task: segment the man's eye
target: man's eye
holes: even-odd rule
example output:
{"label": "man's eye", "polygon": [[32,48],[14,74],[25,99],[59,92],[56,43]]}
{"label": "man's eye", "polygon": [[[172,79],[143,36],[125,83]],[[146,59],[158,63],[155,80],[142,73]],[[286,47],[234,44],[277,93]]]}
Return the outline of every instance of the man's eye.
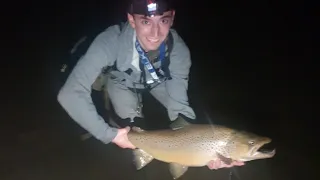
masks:
{"label": "man's eye", "polygon": [[162,22],[164,24],[168,24],[169,22],[169,20],[167,19],[163,19]]}
{"label": "man's eye", "polygon": [[149,21],[145,20],[144,21],[143,19],[142,24],[149,24]]}

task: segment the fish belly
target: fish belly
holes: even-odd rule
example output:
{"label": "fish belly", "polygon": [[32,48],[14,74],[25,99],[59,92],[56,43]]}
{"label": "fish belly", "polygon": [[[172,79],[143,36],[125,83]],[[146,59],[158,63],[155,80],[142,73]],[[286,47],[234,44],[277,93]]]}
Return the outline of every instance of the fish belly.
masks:
{"label": "fish belly", "polygon": [[209,153],[198,151],[200,152],[193,151],[189,151],[185,149],[183,150],[171,150],[165,149],[167,150],[155,149],[144,149],[147,153],[151,155],[156,159],[163,162],[170,163],[176,163],[187,166],[199,167],[207,165],[210,160],[214,160],[217,158],[208,154]]}

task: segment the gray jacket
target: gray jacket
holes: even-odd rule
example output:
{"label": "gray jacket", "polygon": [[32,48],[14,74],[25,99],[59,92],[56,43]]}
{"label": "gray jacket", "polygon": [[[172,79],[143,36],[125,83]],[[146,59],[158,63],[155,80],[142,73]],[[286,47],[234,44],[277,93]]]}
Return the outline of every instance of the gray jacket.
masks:
{"label": "gray jacket", "polygon": [[[99,116],[91,98],[91,86],[101,72],[102,68],[106,66],[112,66],[117,59],[117,67],[120,72],[114,74],[118,76],[123,76],[130,81],[130,79],[134,81],[140,72],[135,70],[135,69],[131,63],[133,54],[134,46],[133,42],[134,30],[127,22],[121,31],[120,30],[119,25],[114,25],[108,28],[97,36],[90,46],[85,55],[81,58],[72,71],[63,87],[61,89],[58,95],[58,101],[72,119],[76,121],[81,126],[92,134],[96,138],[105,143],[110,143],[117,134],[117,129],[111,127],[104,122],[103,118]],[[174,42],[170,57],[170,61],[169,68],[172,79],[166,81],[166,87],[172,101],[183,106],[188,105],[187,89],[188,87],[188,79],[191,62],[190,53],[188,48],[184,42],[174,29],[170,29]],[[195,117],[194,112],[179,112],[194,120]],[[129,67],[133,70],[131,78],[125,72]],[[180,111],[191,111],[184,108],[176,108],[179,109],[183,109]],[[130,82],[126,85],[130,86]]]}

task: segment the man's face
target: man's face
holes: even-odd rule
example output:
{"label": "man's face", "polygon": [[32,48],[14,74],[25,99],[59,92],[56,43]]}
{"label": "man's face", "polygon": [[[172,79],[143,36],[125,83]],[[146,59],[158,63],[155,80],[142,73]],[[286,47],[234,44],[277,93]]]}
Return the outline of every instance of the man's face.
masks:
{"label": "man's face", "polygon": [[175,12],[173,11],[168,11],[162,14],[164,15],[158,15],[151,17],[136,14],[132,15],[128,14],[128,20],[132,27],[136,30],[136,34],[139,41],[142,47],[145,51],[156,50],[165,39],[166,38],[173,23]]}

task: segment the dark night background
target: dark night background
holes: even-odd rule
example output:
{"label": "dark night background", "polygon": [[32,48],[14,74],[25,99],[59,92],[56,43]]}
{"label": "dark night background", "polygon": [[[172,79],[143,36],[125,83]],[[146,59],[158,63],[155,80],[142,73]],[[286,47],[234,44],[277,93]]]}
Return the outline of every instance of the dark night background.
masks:
{"label": "dark night background", "polygon": [[[192,55],[193,65],[191,69],[189,91],[191,104],[194,108],[200,121],[206,122],[204,111],[208,113],[214,123],[242,129],[271,137],[277,149],[277,154],[273,159],[253,161],[242,167],[233,169],[239,175],[232,180],[317,179],[318,144],[316,120],[314,109],[316,101],[315,89],[316,65],[311,63],[314,51],[315,32],[313,24],[312,5],[300,2],[270,1],[216,1],[210,2],[177,0],[177,12],[174,27],[189,46]],[[59,70],[61,64],[68,61],[70,48],[83,36],[95,36],[110,25],[126,20],[125,8],[122,1],[62,1],[48,2],[25,1],[2,4],[3,12],[2,30],[4,55],[2,59],[2,80],[4,100],[2,107],[4,116],[1,120],[0,138],[1,142],[0,155],[0,180],[47,179],[75,180],[86,179],[96,180],[109,179],[171,179],[166,164],[154,160],[140,172],[136,172],[132,167],[129,153],[112,145],[105,145],[92,138],[83,142],[78,137],[85,131],[72,121],[57,103],[56,94],[61,85]],[[165,127],[168,121],[166,112],[148,94],[145,98],[145,114],[151,128]],[[182,179],[216,179],[227,180],[229,169],[211,171],[206,168],[191,168]]]}

